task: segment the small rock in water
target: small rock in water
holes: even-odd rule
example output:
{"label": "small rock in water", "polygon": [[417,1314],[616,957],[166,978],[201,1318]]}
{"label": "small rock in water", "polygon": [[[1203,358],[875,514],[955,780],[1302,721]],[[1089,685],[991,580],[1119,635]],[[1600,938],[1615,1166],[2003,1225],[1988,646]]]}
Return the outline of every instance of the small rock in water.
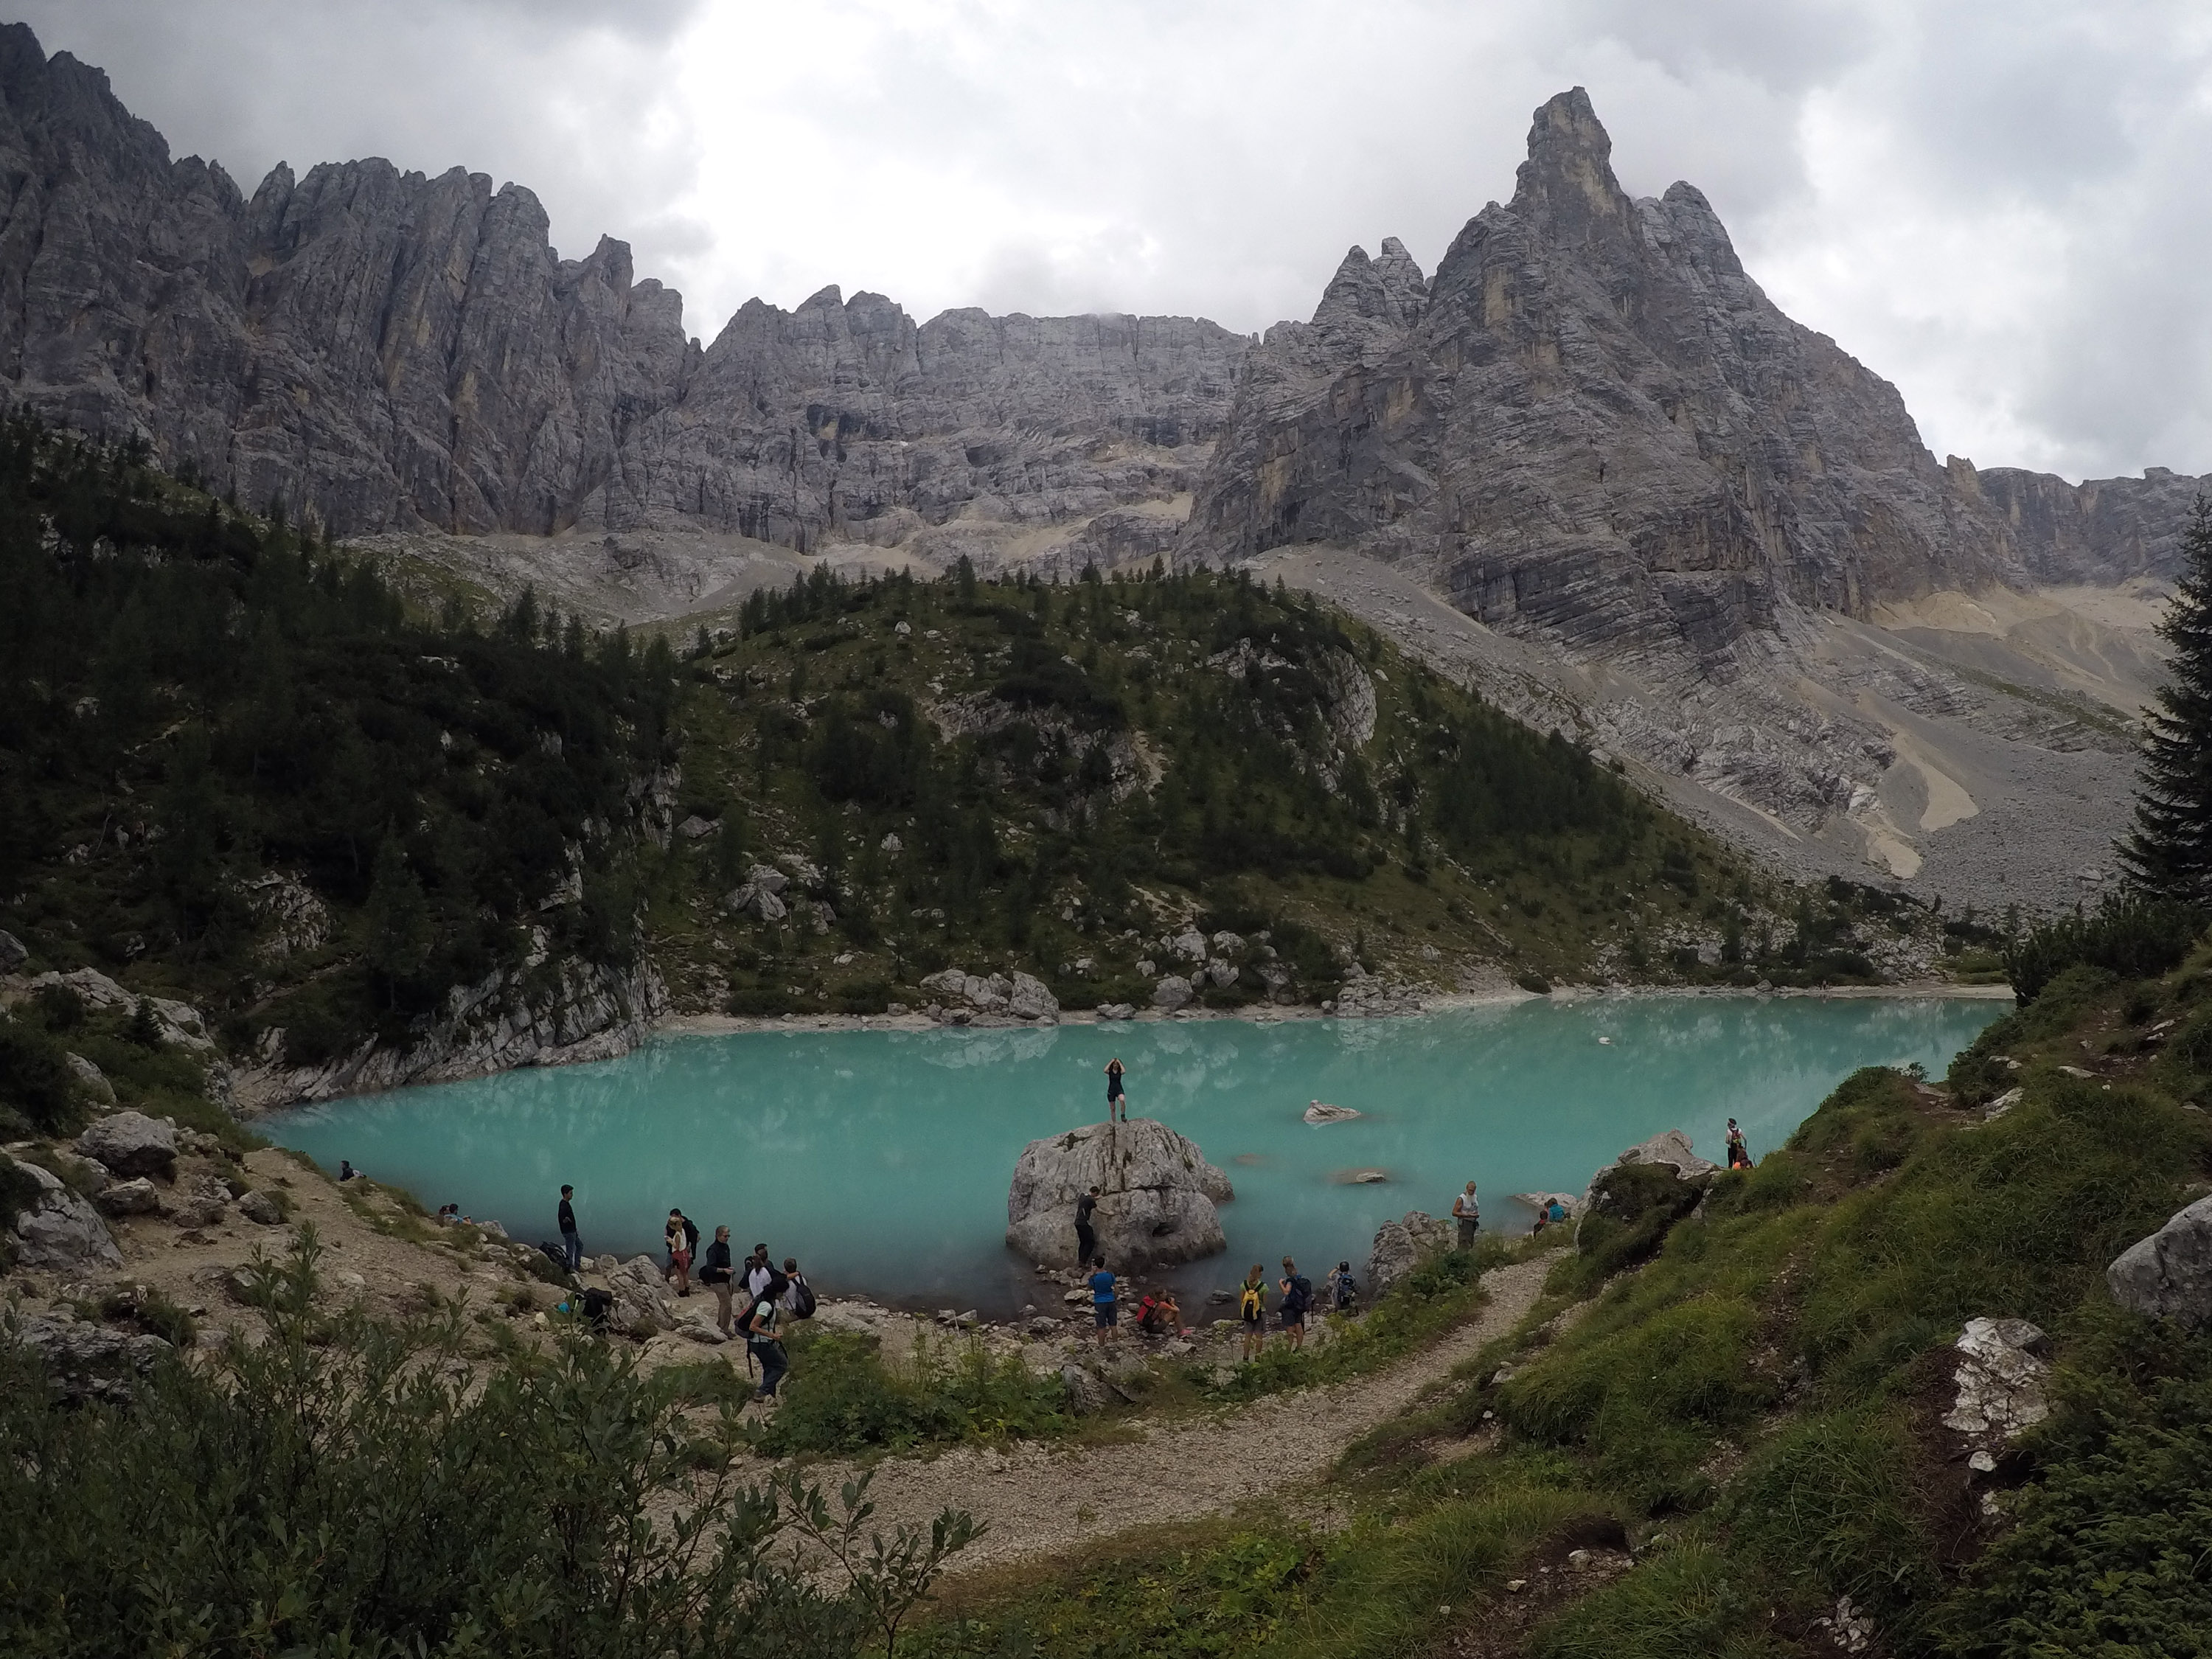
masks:
{"label": "small rock in water", "polygon": [[1340,1171],[1332,1176],[1332,1181],[1337,1184],[1381,1184],[1388,1182],[1389,1177],[1386,1170],[1371,1168],[1363,1168]]}
{"label": "small rock in water", "polygon": [[1360,1117],[1362,1114],[1356,1109],[1324,1103],[1316,1099],[1312,1101],[1304,1114],[1304,1120],[1310,1124],[1325,1124],[1348,1121]]}

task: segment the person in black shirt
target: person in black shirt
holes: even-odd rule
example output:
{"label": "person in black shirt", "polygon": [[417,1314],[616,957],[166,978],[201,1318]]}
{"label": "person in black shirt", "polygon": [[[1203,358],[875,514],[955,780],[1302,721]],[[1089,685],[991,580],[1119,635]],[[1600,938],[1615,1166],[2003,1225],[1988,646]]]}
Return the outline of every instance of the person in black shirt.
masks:
{"label": "person in black shirt", "polygon": [[1077,1236],[1079,1263],[1087,1263],[1097,1253],[1096,1238],[1091,1219],[1101,1188],[1094,1185],[1087,1193],[1079,1196],[1076,1205],[1074,1225]]}
{"label": "person in black shirt", "polygon": [[717,1226],[712,1243],[708,1246],[699,1279],[713,1291],[717,1303],[716,1326],[726,1337],[732,1334],[732,1311],[733,1267],[727,1225]]}
{"label": "person in black shirt", "polygon": [[557,1215],[558,1226],[564,1248],[566,1269],[572,1273],[580,1272],[581,1263],[580,1241],[572,1202],[573,1187],[565,1183],[562,1188]]}

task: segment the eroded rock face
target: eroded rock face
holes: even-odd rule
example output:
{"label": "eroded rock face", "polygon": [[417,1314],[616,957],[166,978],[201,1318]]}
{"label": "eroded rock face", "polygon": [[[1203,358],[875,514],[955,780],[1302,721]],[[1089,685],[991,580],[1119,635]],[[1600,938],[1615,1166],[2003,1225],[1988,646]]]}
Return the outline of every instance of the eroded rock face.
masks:
{"label": "eroded rock face", "polygon": [[1942,1419],[1945,1425],[1984,1448],[1999,1448],[2049,1414],[2045,1385],[2050,1365],[2033,1350],[2044,1344],[2044,1333],[2030,1322],[2019,1319],[1979,1317],[1969,1320],[1954,1346],[1960,1356],[1955,1370],[1956,1395],[1954,1407]]}
{"label": "eroded rock face", "polygon": [[1385,1222],[1376,1233],[1367,1267],[1369,1295],[1377,1298],[1394,1283],[1403,1278],[1430,1256],[1451,1249],[1456,1241],[1454,1223],[1417,1211],[1407,1213],[1401,1220]]}
{"label": "eroded rock face", "polygon": [[18,1264],[25,1267],[60,1272],[121,1267],[123,1260],[100,1215],[90,1204],[50,1172],[33,1164],[13,1162],[13,1168],[28,1176],[41,1190],[39,1198],[15,1217],[13,1225]]}
{"label": "eroded rock face", "polygon": [[175,1127],[166,1120],[155,1120],[135,1110],[120,1110],[99,1120],[78,1136],[74,1145],[77,1152],[97,1162],[118,1180],[148,1176],[167,1180],[173,1178],[178,1152]]}
{"label": "eroded rock face", "polygon": [[1074,1213],[1078,1197],[1097,1184],[1103,1191],[1091,1220],[1100,1249],[1118,1273],[1197,1260],[1226,1248],[1215,1206],[1234,1197],[1231,1182],[1192,1141],[1154,1120],[1136,1117],[1124,1123],[1099,1123],[1032,1141],[1018,1159],[1009,1192],[1006,1243],[1031,1261],[1063,1268],[1078,1266]]}
{"label": "eroded rock face", "polygon": [[2130,1246],[2109,1265],[2106,1281],[2116,1301],[2130,1310],[2153,1317],[2172,1318],[2193,1327],[2212,1318],[2212,1196],[2197,1201],[2179,1211],[2156,1232]]}
{"label": "eroded rock face", "polygon": [[151,1334],[125,1333],[85,1322],[33,1316],[21,1322],[15,1330],[15,1342],[40,1356],[62,1396],[75,1402],[94,1399],[122,1403],[129,1401],[136,1381],[149,1373],[162,1357],[173,1352],[169,1344]]}

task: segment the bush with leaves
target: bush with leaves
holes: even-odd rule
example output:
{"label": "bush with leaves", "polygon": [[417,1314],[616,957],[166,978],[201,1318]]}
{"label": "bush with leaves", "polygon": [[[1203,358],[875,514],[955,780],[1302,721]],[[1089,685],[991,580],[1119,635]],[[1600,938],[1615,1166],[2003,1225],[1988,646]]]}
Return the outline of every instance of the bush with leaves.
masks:
{"label": "bush with leaves", "polygon": [[306,1228],[288,1256],[254,1267],[249,1293],[269,1328],[262,1343],[230,1342],[207,1364],[167,1363],[126,1407],[58,1408],[33,1359],[9,1344],[0,1354],[0,1651],[70,1659],[119,1654],[466,1656],[636,1656],[638,1659],[750,1659],[892,1653],[902,1622],[976,1528],[965,1515],[946,1511],[928,1532],[873,1533],[865,1481],[846,1487],[838,1510],[796,1478],[764,1486],[741,1486],[731,1471],[743,1441],[727,1401],[706,1430],[682,1384],[640,1375],[631,1358],[584,1334],[564,1334],[554,1350],[487,1364],[467,1358],[465,1322],[453,1311],[402,1324],[316,1307],[318,1244]]}

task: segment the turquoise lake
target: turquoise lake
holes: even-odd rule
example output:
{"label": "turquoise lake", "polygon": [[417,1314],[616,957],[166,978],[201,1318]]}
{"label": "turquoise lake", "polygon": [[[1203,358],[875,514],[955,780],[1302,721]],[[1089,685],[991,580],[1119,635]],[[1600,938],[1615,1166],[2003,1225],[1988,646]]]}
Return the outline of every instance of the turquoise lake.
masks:
{"label": "turquoise lake", "polygon": [[[1932,1076],[2009,1004],[1967,999],[1638,998],[1524,1003],[1377,1020],[1182,1021],[990,1030],[780,1030],[659,1039],[626,1058],[340,1100],[275,1115],[257,1127],[334,1171],[341,1158],[434,1206],[449,1200],[529,1243],[553,1237],[559,1184],[571,1182],[587,1253],[657,1251],[667,1209],[678,1205],[707,1232],[726,1222],[741,1252],[757,1240],[798,1258],[823,1291],[1003,1313],[1038,1297],[1030,1268],[1004,1247],[1006,1188],[1029,1140],[1104,1117],[1104,1062],[1123,1059],[1133,1115],[1157,1117],[1195,1139],[1237,1189],[1222,1213],[1229,1252],[1176,1275],[1193,1291],[1231,1283],[1247,1264],[1293,1254],[1319,1272],[1341,1257],[1362,1265],[1379,1223],[1416,1208],[1442,1214],[1466,1180],[1480,1182],[1486,1227],[1524,1230],[1531,1218],[1512,1193],[1579,1189],[1621,1149],[1674,1127],[1716,1159],[1733,1115],[1759,1156],[1784,1139],[1838,1081],[1862,1065],[1920,1061]],[[1357,1121],[1310,1127],[1301,1115],[1316,1097],[1367,1114]],[[1346,1186],[1334,1177],[1358,1167],[1387,1170],[1387,1183]]]}

